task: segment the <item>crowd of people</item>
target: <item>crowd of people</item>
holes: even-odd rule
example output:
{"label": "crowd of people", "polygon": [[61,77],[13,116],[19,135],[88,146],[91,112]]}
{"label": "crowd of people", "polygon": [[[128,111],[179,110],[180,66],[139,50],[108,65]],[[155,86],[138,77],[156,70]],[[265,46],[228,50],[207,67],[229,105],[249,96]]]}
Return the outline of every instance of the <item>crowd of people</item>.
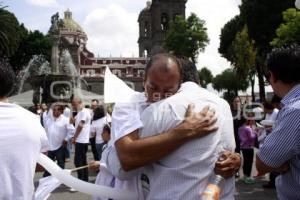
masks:
{"label": "crowd of people", "polygon": [[[235,136],[236,146],[235,152],[242,154],[243,158],[243,170],[244,182],[247,184],[254,184],[256,179],[265,177],[259,174],[254,175],[252,169],[253,165],[255,150],[262,146],[267,135],[271,133],[274,125],[275,124],[280,107],[280,99],[278,96],[274,96],[271,101],[267,101],[261,104],[254,104],[246,99],[242,101],[241,97],[237,96],[233,100],[231,105],[234,122],[234,132]],[[263,185],[264,188],[275,188],[275,180],[276,174],[271,173],[270,180],[267,184]],[[238,177],[241,175],[237,172],[236,177]],[[260,106],[262,107],[255,107]]]}
{"label": "crowd of people", "polygon": [[[253,148],[258,148],[256,158],[257,178],[271,172],[270,181],[265,187],[276,187],[278,198],[285,200],[299,199],[300,179],[299,180],[300,164],[299,160],[300,152],[300,47],[296,45],[284,48],[276,49],[269,54],[267,66],[269,71],[267,78],[278,97],[283,99],[263,103],[265,118],[257,118],[256,108],[245,102],[239,97],[234,98],[231,106],[223,99],[201,87],[195,64],[186,59],[177,58],[170,54],[159,54],[152,56],[145,69],[144,92],[138,93],[131,97],[132,102],[122,103],[116,102],[111,116],[107,113],[104,105],[96,99],[92,101],[89,109],[79,97],[72,97],[71,106],[60,103],[54,103],[49,108],[44,104],[31,109],[32,113],[17,105],[7,102],[16,78],[8,65],[0,64],[0,157],[4,161],[0,166],[0,199],[10,200],[21,199],[32,199],[34,190],[33,181],[35,167],[40,152],[44,152],[63,169],[71,147],[75,148],[74,163],[76,167],[87,165],[87,151],[90,144],[99,171],[95,183],[136,193],[137,199],[200,199],[212,177],[218,175],[225,181],[219,195],[219,199],[230,200],[234,199],[235,189],[235,176],[241,176],[238,173],[241,165],[245,184],[254,184],[252,169],[255,152]],[[88,168],[78,170],[78,178],[88,182]],[[43,176],[49,176],[46,171]],[[103,199],[101,196],[94,199]]]}

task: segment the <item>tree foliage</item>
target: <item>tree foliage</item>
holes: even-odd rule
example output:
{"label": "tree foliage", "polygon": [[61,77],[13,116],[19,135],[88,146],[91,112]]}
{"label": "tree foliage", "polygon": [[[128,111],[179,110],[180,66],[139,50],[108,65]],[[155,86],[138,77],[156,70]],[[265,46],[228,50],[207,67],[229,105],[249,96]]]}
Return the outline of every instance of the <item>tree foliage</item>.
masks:
{"label": "tree foliage", "polygon": [[245,27],[239,32],[236,35],[232,45],[232,63],[238,74],[240,78],[245,79],[247,79],[252,71],[255,71],[255,66],[256,54],[257,54],[256,50],[254,46],[254,41],[249,38],[247,26],[243,26]]}
{"label": "tree foliage", "polygon": [[190,58],[195,64],[196,59],[200,52],[205,50],[206,45],[210,42],[207,34],[207,29],[205,26],[205,21],[198,18],[196,14],[193,13],[185,20],[183,16],[177,16],[169,29],[166,34],[166,38],[164,42],[164,46],[167,50],[172,51],[175,55]]}
{"label": "tree foliage", "polygon": [[242,29],[243,25],[243,23],[242,23],[239,15],[237,15],[224,25],[224,26],[221,31],[220,40],[220,46],[218,50],[221,55],[229,61],[232,62],[232,44],[235,39],[236,34]]}
{"label": "tree foliage", "polygon": [[280,47],[284,45],[288,45],[294,43],[300,44],[300,11],[298,11],[294,8],[291,8],[283,12],[283,17],[284,21],[279,27],[276,31],[276,36],[271,43],[271,45],[276,47]]}
{"label": "tree foliage", "polygon": [[232,93],[237,96],[238,95],[238,91],[244,91],[248,89],[249,83],[247,80],[239,78],[236,71],[233,69],[226,69],[220,74],[216,76],[213,80],[213,86],[217,91],[221,91],[226,90],[227,93]]}
{"label": "tree foliage", "polygon": [[0,7],[0,56],[3,57],[7,57],[11,56],[15,52],[19,45],[20,38],[19,31],[19,23],[15,15],[8,11],[3,7]]}
{"label": "tree foliage", "polygon": [[213,79],[213,77],[212,72],[207,68],[205,67],[201,69],[198,72],[198,73],[200,81],[200,85],[205,88],[206,88],[209,83],[212,83]]}
{"label": "tree foliage", "polygon": [[250,37],[255,40],[256,47],[257,47],[259,52],[266,54],[271,51],[271,47],[270,43],[276,35],[276,30],[283,21],[282,12],[286,10],[295,6],[295,0],[271,0],[273,1],[267,0],[242,0],[242,3],[240,7],[241,17],[244,22],[248,25],[249,33]]}
{"label": "tree foliage", "polygon": [[29,31],[22,25],[20,26],[21,34],[21,40],[20,45],[15,54],[10,58],[10,62],[13,67],[15,70],[19,70],[26,66],[30,60],[33,56],[34,55],[44,55],[46,59],[50,61],[51,57],[51,40],[46,36],[42,33],[36,30],[32,32],[33,31]]}
{"label": "tree foliage", "polygon": [[[267,53],[269,53],[272,47],[270,43],[274,38],[276,36],[275,32],[278,27],[283,21],[282,16],[282,12],[291,7],[294,7],[294,0],[272,0],[274,1],[266,0],[242,0],[242,3],[240,7],[240,15],[236,16],[231,20],[223,27],[221,37],[220,36],[221,41],[219,51],[221,55],[227,59],[236,67],[236,63],[237,58],[235,54],[241,54],[239,57],[242,58],[242,54],[246,54],[251,52],[233,52],[240,48],[234,49],[233,43],[237,40],[237,34],[242,31],[243,27],[247,24],[248,30],[249,42],[254,41],[253,46],[256,51],[255,68],[255,72],[257,76],[259,81],[260,95],[261,100],[264,101],[265,99],[265,81],[264,77],[265,65],[265,61]],[[248,67],[246,64],[244,72],[248,71]],[[242,46],[239,46],[243,49],[247,49]]]}

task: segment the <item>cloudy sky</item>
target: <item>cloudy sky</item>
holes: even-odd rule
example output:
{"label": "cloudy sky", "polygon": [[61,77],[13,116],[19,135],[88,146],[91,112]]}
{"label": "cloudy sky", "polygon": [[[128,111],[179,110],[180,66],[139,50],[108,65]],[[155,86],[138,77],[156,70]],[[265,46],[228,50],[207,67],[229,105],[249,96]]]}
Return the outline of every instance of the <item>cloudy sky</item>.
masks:
{"label": "cloudy sky", "polygon": [[[80,24],[88,35],[88,47],[95,55],[106,56],[112,55],[113,56],[138,56],[138,46],[137,42],[138,36],[138,27],[137,20],[140,10],[144,8],[146,4],[146,0],[56,0],[4,0],[2,4],[7,5],[9,10],[13,12],[17,17],[20,23],[24,23],[26,27],[32,30],[38,29],[46,34],[50,26],[50,19],[51,15],[58,11],[63,18],[63,12],[69,8],[73,13],[73,19]],[[200,18],[205,20],[210,40],[210,44],[206,48],[205,52],[200,55],[198,61],[198,68],[205,66],[211,69],[214,75],[218,74],[231,65],[218,54],[219,41],[219,37],[221,29],[226,22],[239,13],[238,6],[242,0],[188,0],[187,7],[187,16],[191,12],[196,13]]]}

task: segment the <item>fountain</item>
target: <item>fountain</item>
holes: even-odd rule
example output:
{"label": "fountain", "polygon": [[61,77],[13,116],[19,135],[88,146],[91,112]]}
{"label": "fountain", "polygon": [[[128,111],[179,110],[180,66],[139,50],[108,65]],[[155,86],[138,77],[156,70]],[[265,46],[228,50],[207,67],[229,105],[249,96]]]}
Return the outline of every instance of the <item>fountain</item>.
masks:
{"label": "fountain", "polygon": [[29,82],[33,90],[33,103],[36,104],[41,102],[50,103],[58,101],[69,101],[73,94],[81,91],[81,83],[82,81],[72,60],[72,57],[67,49],[59,48],[61,38],[60,35],[60,28],[63,27],[63,20],[59,19],[59,14],[57,13],[51,17],[51,27],[49,33],[52,43],[51,62],[46,61],[45,57],[41,55],[33,56],[25,70],[20,82],[19,95],[22,91],[25,80]]}

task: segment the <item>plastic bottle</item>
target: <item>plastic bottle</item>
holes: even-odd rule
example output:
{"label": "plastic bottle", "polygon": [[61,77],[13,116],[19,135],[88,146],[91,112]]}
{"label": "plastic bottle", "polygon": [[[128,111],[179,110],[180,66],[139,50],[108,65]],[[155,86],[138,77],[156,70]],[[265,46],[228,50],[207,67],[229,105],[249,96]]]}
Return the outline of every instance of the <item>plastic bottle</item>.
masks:
{"label": "plastic bottle", "polygon": [[203,193],[202,192],[200,200],[219,200],[221,192],[222,189],[225,183],[225,179],[220,175],[216,174],[214,174],[210,177],[209,182]]}

